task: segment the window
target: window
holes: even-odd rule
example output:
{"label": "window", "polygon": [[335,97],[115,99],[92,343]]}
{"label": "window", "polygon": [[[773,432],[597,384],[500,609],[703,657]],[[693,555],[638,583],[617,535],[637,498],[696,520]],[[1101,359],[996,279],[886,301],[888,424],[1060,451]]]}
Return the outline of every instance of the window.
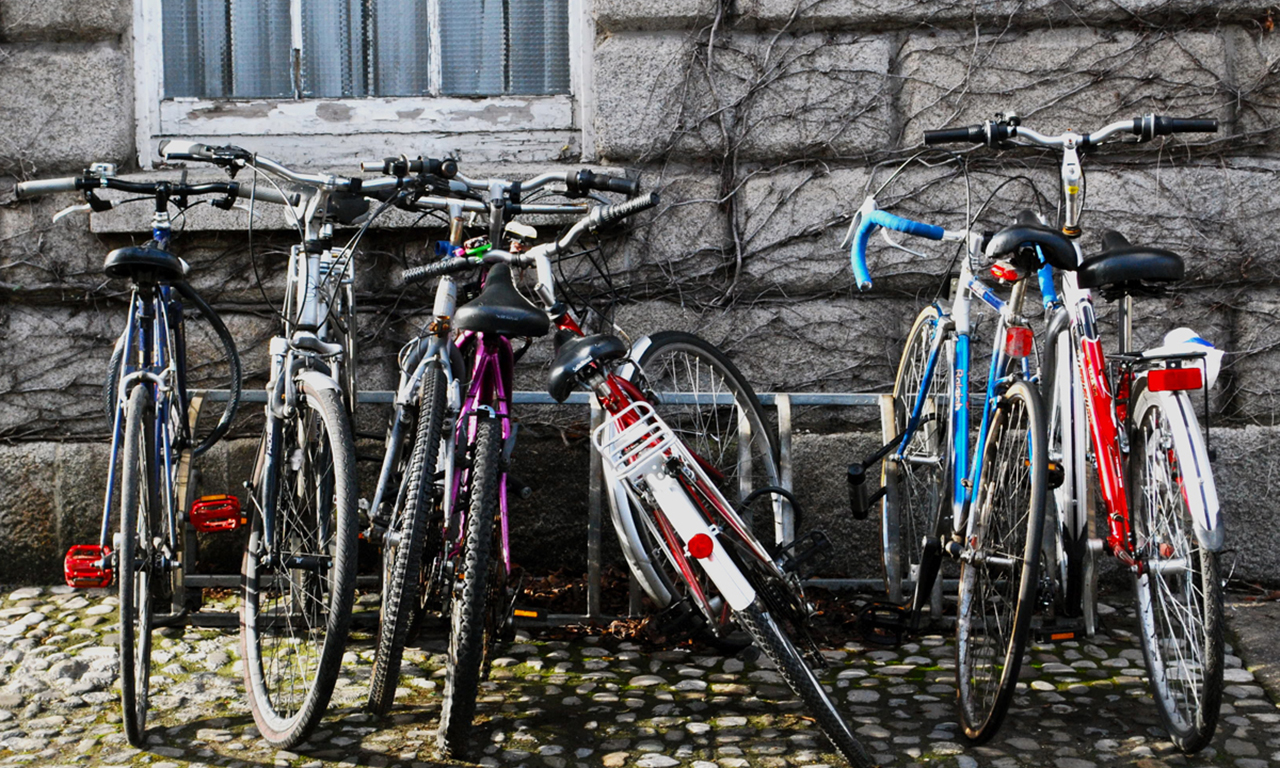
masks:
{"label": "window", "polygon": [[[135,0],[135,51],[161,52],[137,58],[139,145],[146,154],[165,136],[182,136],[244,144],[286,162],[333,163],[402,153],[455,154],[474,160],[519,159],[537,162],[583,153],[581,104],[576,100],[590,56],[578,56],[576,46],[591,45],[586,0]],[[298,136],[359,137],[358,143],[299,141]]]}

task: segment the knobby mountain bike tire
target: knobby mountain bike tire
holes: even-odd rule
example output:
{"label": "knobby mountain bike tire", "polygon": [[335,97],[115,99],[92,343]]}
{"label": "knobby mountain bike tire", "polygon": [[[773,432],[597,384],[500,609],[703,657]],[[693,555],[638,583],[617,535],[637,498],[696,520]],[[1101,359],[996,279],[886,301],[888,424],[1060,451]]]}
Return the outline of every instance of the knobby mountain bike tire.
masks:
{"label": "knobby mountain bike tire", "polygon": [[302,382],[295,411],[283,420],[276,461],[262,472],[257,490],[263,510],[275,508],[274,531],[277,553],[267,553],[262,514],[255,515],[243,563],[241,637],[246,689],[256,723],[265,741],[286,749],[302,742],[323,716],[340,670],[354,598],[357,525],[355,458],[351,427],[338,391]]}
{"label": "knobby mountain bike tire", "polygon": [[[1186,396],[1181,392],[1164,401],[1139,383],[1131,400],[1132,443],[1129,456],[1130,514],[1141,571],[1135,578],[1141,639],[1151,692],[1172,740],[1183,752],[1196,752],[1208,744],[1216,728],[1222,694],[1224,657],[1223,594],[1216,553],[1199,545],[1183,486],[1183,468],[1195,466],[1199,478],[1211,473],[1206,454],[1194,452],[1200,427],[1183,419],[1182,413],[1191,413]],[[1181,413],[1166,412],[1162,402],[1183,400]],[[1175,439],[1174,430],[1182,430],[1185,440]]]}
{"label": "knobby mountain bike tire", "polygon": [[[755,391],[731,360],[712,344],[690,333],[666,331],[651,335],[648,345],[636,362],[643,374],[642,382],[655,396],[650,405],[706,468],[715,470],[712,480],[727,500],[736,505],[760,488],[780,485],[773,432]],[[633,501],[615,487],[608,493],[615,527],[631,570],[656,608],[662,610],[681,600],[686,588],[680,573],[665,554],[665,546],[645,522],[652,512],[636,508]],[[777,532],[779,498],[765,492],[742,515],[755,535],[773,553],[781,542]],[[729,395],[733,404],[704,405],[680,401],[702,396],[709,400]]]}
{"label": "knobby mountain bike tire", "polygon": [[386,713],[394,700],[405,643],[420,599],[424,546],[433,517],[436,466],[439,455],[447,393],[445,376],[438,362],[431,362],[426,367],[420,388],[416,430],[409,461],[402,479],[404,490],[398,497],[392,521],[388,529],[388,542],[382,547],[382,599],[378,641],[372,670],[368,710],[378,714]]}
{"label": "knobby mountain bike tire", "polygon": [[495,635],[493,612],[501,607],[494,602],[500,598],[500,569],[494,569],[493,535],[499,512],[500,465],[503,443],[500,420],[476,413],[476,432],[467,484],[468,503],[465,535],[449,602],[450,630],[441,716],[436,742],[442,757],[458,758],[466,755],[479,686]]}
{"label": "knobby mountain bike tire", "polygon": [[120,469],[120,538],[117,554],[117,578],[119,593],[119,628],[122,714],[125,733],[130,744],[140,747],[144,744],[149,695],[150,657],[153,608],[151,595],[154,565],[152,538],[158,516],[156,490],[153,486],[155,447],[155,409],[149,384],[134,385],[127,401]]}
{"label": "knobby mountain bike tire", "polygon": [[1021,379],[1000,392],[983,453],[983,465],[971,515],[976,515],[971,545],[962,564],[956,632],[958,699],[961,723],[966,737],[977,744],[990,739],[998,730],[1014,693],[1036,600],[1038,564],[1044,518],[1047,472],[1045,418],[1037,390]]}
{"label": "knobby mountain bike tire", "polygon": [[941,347],[931,376],[925,381],[934,333],[943,316],[936,305],[923,307],[910,330],[900,360],[893,391],[894,436],[904,433],[922,388],[928,391],[916,430],[909,436],[901,463],[888,456],[882,464],[882,486],[886,491],[882,506],[882,561],[887,595],[903,596],[905,583],[912,583],[912,626],[918,626],[923,605],[930,604],[943,556],[940,547],[925,548],[925,536],[938,538],[949,525],[945,521],[950,505],[950,473],[951,447],[949,439],[952,345],[948,339]]}

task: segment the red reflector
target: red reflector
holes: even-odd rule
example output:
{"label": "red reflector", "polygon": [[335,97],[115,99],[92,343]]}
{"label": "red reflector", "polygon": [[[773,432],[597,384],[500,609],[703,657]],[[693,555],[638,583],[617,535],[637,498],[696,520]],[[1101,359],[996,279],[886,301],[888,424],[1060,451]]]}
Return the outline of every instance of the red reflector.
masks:
{"label": "red reflector", "polygon": [[1148,388],[1152,391],[1173,391],[1198,389],[1202,387],[1203,379],[1201,368],[1196,367],[1155,369],[1148,372]]}
{"label": "red reflector", "polygon": [[992,276],[1000,280],[1011,282],[1016,282],[1020,277],[1018,270],[1013,266],[1005,262],[995,262],[990,268],[990,272]]}
{"label": "red reflector", "polygon": [[714,544],[710,536],[704,533],[699,533],[692,537],[688,542],[687,546],[690,555],[698,559],[704,559],[710,557],[714,549]]}
{"label": "red reflector", "polygon": [[1030,328],[1023,326],[1011,326],[1007,328],[1005,344],[1005,352],[1008,356],[1016,358],[1024,358],[1031,354],[1033,347],[1033,334]]}
{"label": "red reflector", "polygon": [[214,532],[233,531],[246,521],[241,516],[241,507],[238,498],[228,495],[203,496],[194,502],[189,517],[192,526],[199,532]]}
{"label": "red reflector", "polygon": [[74,545],[68,551],[64,560],[64,577],[67,585],[78,589],[107,587],[111,584],[113,576],[111,568],[107,566],[110,556],[110,549],[95,545]]}

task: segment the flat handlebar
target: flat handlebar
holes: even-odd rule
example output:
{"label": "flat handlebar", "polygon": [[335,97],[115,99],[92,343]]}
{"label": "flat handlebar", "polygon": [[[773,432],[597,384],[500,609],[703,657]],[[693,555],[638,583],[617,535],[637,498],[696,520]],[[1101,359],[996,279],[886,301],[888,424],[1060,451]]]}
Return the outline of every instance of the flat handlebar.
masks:
{"label": "flat handlebar", "polygon": [[1115,134],[1126,133],[1136,136],[1139,142],[1151,141],[1154,137],[1179,133],[1210,133],[1218,131],[1218,121],[1214,119],[1188,119],[1148,114],[1140,117],[1114,122],[1092,133],[1080,134],[1069,131],[1056,136],[1045,135],[1011,121],[999,120],[965,127],[924,131],[924,144],[964,143],[985,144],[993,148],[1009,140],[1020,139],[1030,144],[1055,147],[1061,147],[1073,140],[1086,148],[1100,145]]}

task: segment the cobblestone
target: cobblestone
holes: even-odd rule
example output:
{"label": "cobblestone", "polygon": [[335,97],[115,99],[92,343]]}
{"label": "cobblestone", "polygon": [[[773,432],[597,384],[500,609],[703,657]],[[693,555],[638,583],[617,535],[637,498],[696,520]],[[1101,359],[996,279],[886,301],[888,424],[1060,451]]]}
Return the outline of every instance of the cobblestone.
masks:
{"label": "cobblestone", "polygon": [[[444,642],[436,637],[409,648],[396,708],[384,719],[361,712],[373,651],[368,633],[354,635],[328,717],[308,742],[290,751],[274,750],[259,739],[242,693],[235,631],[200,628],[158,630],[155,637],[148,746],[143,752],[127,747],[119,723],[113,596],[24,587],[0,600],[0,765],[29,765],[274,766],[301,768],[341,765],[422,767],[435,764],[432,744],[439,711]],[[1230,647],[1219,729],[1211,746],[1195,756],[1180,756],[1168,741],[1147,688],[1128,613],[1108,610],[1108,629],[1088,641],[1031,647],[1004,729],[986,746],[966,745],[955,720],[953,648],[948,637],[930,634],[891,650],[848,642],[823,652],[830,666],[821,677],[866,748],[885,766],[1096,768],[1129,765],[1147,768],[1223,766],[1250,768],[1280,763],[1280,711],[1235,649]],[[481,766],[523,768],[789,768],[843,765],[769,664],[752,652],[728,657],[683,648],[649,651],[637,644],[594,635],[569,643],[521,631],[515,642],[498,648],[493,677],[482,685],[474,743]],[[86,632],[52,634],[40,629],[49,614],[82,630],[90,618],[101,618]],[[213,608],[231,610],[234,600]]]}

